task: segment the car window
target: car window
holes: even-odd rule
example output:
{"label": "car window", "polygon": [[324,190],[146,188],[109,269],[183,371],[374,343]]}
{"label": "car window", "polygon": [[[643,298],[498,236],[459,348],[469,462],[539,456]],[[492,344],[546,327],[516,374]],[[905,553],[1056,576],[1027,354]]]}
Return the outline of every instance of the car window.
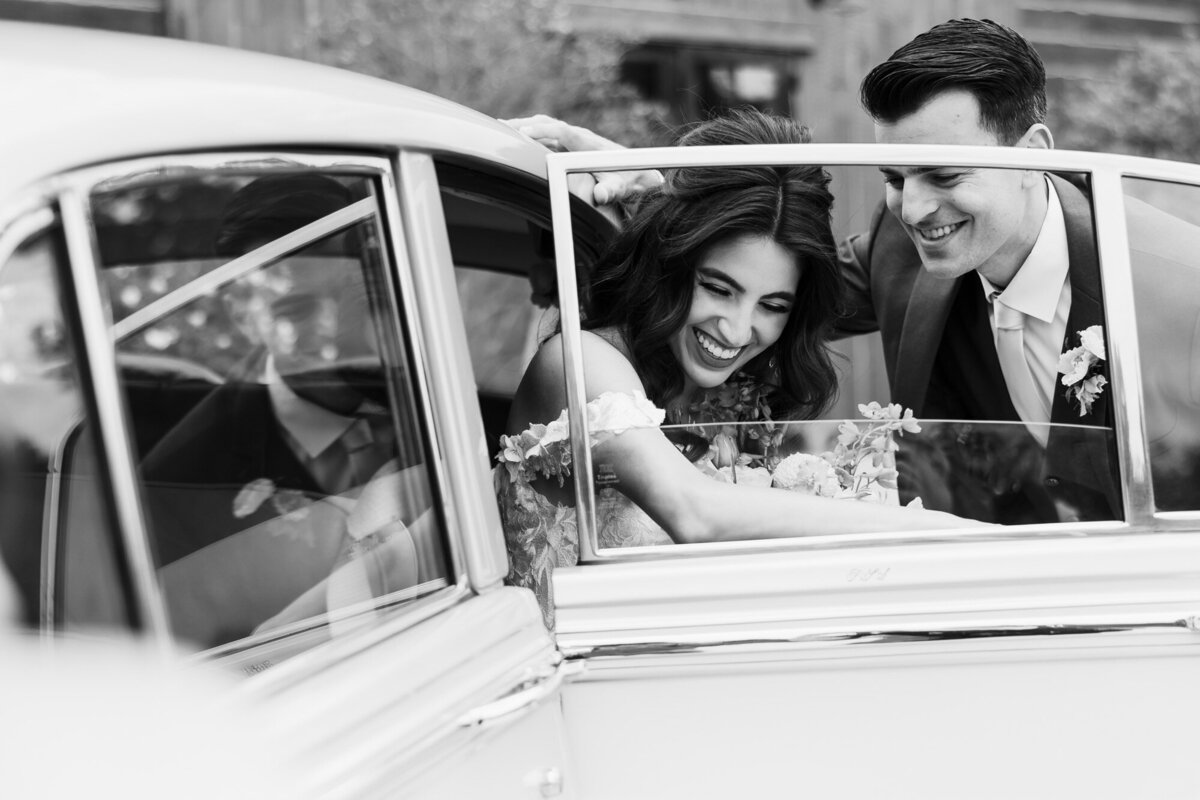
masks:
{"label": "car window", "polygon": [[1165,511],[1200,511],[1200,264],[1197,260],[1200,189],[1193,185],[1129,178],[1124,181],[1127,220],[1141,366],[1146,433],[1150,450],[1150,466],[1156,508]]}
{"label": "car window", "polygon": [[[0,243],[0,506],[3,510],[0,532],[0,554],[18,591],[20,620],[26,624],[77,632],[99,626],[131,627],[130,586],[120,570],[121,553],[103,473],[98,466],[94,412],[86,405],[75,325],[60,284],[65,262],[61,227],[50,211],[17,222]],[[60,535],[69,528],[74,535]]]}
{"label": "car window", "polygon": [[[506,423],[513,395],[537,347],[557,330],[558,323],[556,275],[548,196],[544,185],[529,178],[498,174],[482,165],[440,160],[437,164],[442,204],[479,401],[490,448],[494,446]],[[584,270],[612,232],[612,222],[575,198],[573,205],[577,227],[577,257]]]}
{"label": "car window", "polygon": [[[652,473],[620,462],[637,448],[617,444],[631,428],[656,427],[707,479],[899,506],[913,504],[961,516],[964,529],[976,522],[1011,525],[1117,521],[1125,517],[1112,389],[1086,396],[1064,385],[1063,360],[1094,327],[1102,341],[1108,326],[1096,243],[1092,188],[1085,173],[1047,174],[1039,185],[1054,223],[1041,249],[1029,261],[1055,276],[1040,278],[1022,320],[1026,352],[1038,350],[1037,371],[1027,375],[1043,414],[1032,418],[1016,410],[1021,400],[1008,391],[1000,353],[1006,322],[994,322],[1011,283],[987,286],[974,270],[938,277],[923,269],[912,236],[881,201],[897,182],[894,174],[875,166],[838,166],[832,184],[843,279],[848,283],[840,303],[808,294],[803,271],[794,297],[783,298],[810,319],[822,315],[833,339],[879,331],[883,347],[845,347],[830,363],[840,386],[827,407],[799,404],[787,411],[785,380],[796,398],[828,376],[820,370],[797,371],[811,354],[780,312],[778,287],[757,281],[766,257],[747,251],[705,261],[731,239],[714,236],[688,256],[673,255],[682,235],[671,229],[649,248],[687,264],[685,279],[656,274],[654,288],[635,277],[645,266],[635,243],[614,252],[612,275],[624,275],[632,290],[614,280],[607,286],[576,284],[582,307],[579,351],[590,398],[594,377],[611,371],[615,351],[632,366],[652,405],[597,397],[571,422],[586,419],[592,457],[590,504],[595,513],[597,549],[612,557],[623,547],[672,544],[672,503]],[[568,476],[569,446],[546,412],[527,429],[525,440],[510,439],[512,476],[552,502],[570,504],[572,494],[555,486]],[[1015,170],[946,168],[901,173],[940,198],[941,207],[979,203],[1020,180]],[[791,377],[773,365],[770,351],[757,358],[755,342],[792,340]],[[796,518],[796,537],[836,532],[817,518]],[[745,331],[728,332],[725,316],[745,312]],[[950,236],[967,211],[958,211],[939,233]],[[641,303],[638,295],[662,298],[674,291],[680,301]],[[962,195],[963,173],[979,187],[971,198]],[[1012,224],[996,215],[973,227]],[[621,305],[635,302],[639,316],[622,315]],[[766,296],[743,306],[734,302],[757,292]],[[625,320],[623,331],[605,327],[608,319]],[[1003,247],[1003,236],[980,246]],[[1106,364],[1088,372],[1108,376]]]}
{"label": "car window", "polygon": [[402,331],[381,221],[378,185],[370,176],[292,168],[278,171],[172,170],[100,183],[90,196],[103,284],[107,292],[148,526],[172,630],[179,639],[199,649],[313,629],[327,636],[450,584],[444,528],[432,483],[424,418],[414,388],[410,345]]}

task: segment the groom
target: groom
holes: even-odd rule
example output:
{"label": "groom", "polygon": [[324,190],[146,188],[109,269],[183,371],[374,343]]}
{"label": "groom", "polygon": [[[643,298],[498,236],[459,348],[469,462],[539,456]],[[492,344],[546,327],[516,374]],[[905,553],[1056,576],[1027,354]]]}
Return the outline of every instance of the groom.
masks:
{"label": "groom", "polygon": [[[841,327],[847,334],[880,330],[893,400],[928,418],[1022,421],[1045,453],[1038,487],[1028,480],[1012,485],[1007,503],[998,500],[997,521],[1053,521],[1057,516],[1112,520],[1121,516],[1115,449],[1109,436],[1059,424],[1112,428],[1112,394],[1096,379],[1099,393],[1083,402],[1063,390],[1058,369],[1061,354],[1079,344],[1079,334],[1090,329],[1103,341],[1104,312],[1089,199],[1074,185],[1061,177],[1031,170],[883,167],[886,212],[881,204],[868,233],[848,238],[840,253],[849,288],[850,314]],[[1039,56],[1024,38],[1011,29],[988,20],[959,19],[938,25],[906,44],[869,72],[861,86],[862,104],[875,122],[876,140],[882,143],[988,145],[1053,148],[1053,138],[1046,125],[1045,72]],[[1106,362],[1098,361],[1092,371],[1107,380]]]}

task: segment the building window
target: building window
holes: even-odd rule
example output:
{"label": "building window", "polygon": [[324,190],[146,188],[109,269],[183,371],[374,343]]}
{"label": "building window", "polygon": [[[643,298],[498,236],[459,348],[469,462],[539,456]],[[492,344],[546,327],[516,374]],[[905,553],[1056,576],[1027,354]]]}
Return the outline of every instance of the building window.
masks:
{"label": "building window", "polygon": [[622,65],[622,79],[636,88],[644,98],[665,104],[669,110],[672,123],[681,123],[705,118],[724,109],[749,106],[784,115],[791,115],[793,107],[791,100],[798,83],[797,57],[785,54],[658,44],[640,46],[627,54]]}

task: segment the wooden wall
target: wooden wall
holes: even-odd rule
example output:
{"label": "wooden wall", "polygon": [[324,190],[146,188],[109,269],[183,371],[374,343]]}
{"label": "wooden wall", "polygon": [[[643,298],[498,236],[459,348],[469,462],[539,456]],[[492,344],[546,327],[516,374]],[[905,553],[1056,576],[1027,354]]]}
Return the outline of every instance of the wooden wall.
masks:
{"label": "wooden wall", "polygon": [[315,28],[330,0],[162,0],[166,34],[174,38],[231,46],[256,51],[301,58],[308,56],[309,40],[308,32]]}
{"label": "wooden wall", "polygon": [[571,23],[581,29],[602,31],[649,40],[794,52],[808,52],[819,44],[816,36],[818,12],[808,0],[632,0],[567,0]]}

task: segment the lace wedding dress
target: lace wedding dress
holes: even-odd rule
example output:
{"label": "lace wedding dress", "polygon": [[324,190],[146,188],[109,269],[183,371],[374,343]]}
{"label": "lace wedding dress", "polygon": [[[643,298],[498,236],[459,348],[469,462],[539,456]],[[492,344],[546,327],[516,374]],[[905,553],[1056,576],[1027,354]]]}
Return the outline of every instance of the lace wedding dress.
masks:
{"label": "lace wedding dress", "polygon": [[[510,567],[508,582],[534,590],[548,628],[554,628],[554,609],[550,577],[555,567],[576,565],[579,553],[575,508],[551,501],[531,484],[544,479],[557,480],[561,486],[571,479],[571,457],[566,410],[550,424],[534,424],[518,435],[500,437],[499,465],[493,473],[508,550]],[[670,536],[620,491],[609,486],[596,492],[596,512],[600,547],[630,547],[671,544]],[[660,427],[666,414],[639,392],[631,394],[610,392],[599,396],[586,405],[591,448],[633,428]]]}

